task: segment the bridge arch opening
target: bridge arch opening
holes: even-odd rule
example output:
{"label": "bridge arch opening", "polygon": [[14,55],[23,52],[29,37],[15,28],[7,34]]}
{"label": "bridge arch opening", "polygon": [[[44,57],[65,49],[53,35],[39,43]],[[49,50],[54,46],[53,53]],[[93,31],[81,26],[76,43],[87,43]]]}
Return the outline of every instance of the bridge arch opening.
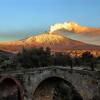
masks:
{"label": "bridge arch opening", "polygon": [[33,100],[83,100],[83,98],[81,96],[74,87],[71,83],[61,78],[57,77],[52,77],[48,78],[42,81],[38,86],[35,91],[33,95]]}
{"label": "bridge arch opening", "polygon": [[21,92],[22,92],[19,82],[15,79],[10,77],[6,77],[0,80],[0,100],[22,100],[23,97]]}

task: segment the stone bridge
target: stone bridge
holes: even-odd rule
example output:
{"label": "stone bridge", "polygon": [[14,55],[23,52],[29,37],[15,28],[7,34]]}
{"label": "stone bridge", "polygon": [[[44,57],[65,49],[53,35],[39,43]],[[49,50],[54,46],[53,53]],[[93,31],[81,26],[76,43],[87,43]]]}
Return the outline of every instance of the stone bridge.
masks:
{"label": "stone bridge", "polygon": [[[71,93],[72,96],[68,98],[70,99],[67,100],[100,100],[100,72],[96,71],[90,71],[78,69],[71,69],[66,67],[62,67],[58,66],[59,67],[47,67],[39,68],[24,70],[16,71],[0,72],[0,98],[2,94],[2,96],[6,96],[8,94],[3,92],[8,91],[8,93],[11,93],[15,90],[10,88],[13,88],[15,85],[18,90],[18,96],[19,94],[18,100],[55,100],[53,99],[48,99],[48,95],[52,94],[53,89],[52,88],[54,85],[59,87],[60,88],[62,84],[62,92],[66,94],[67,97],[68,93],[65,92],[66,90],[69,91],[69,95]],[[46,95],[45,99],[39,99],[39,95],[43,95],[42,96]],[[58,96],[59,99],[55,99],[58,100],[66,100],[64,99],[60,99],[60,97]],[[46,91],[51,89],[51,92],[49,91],[50,92]],[[5,99],[0,99],[1,100],[7,100]],[[48,89],[47,90],[45,90],[44,88]],[[70,98],[73,96],[73,99]],[[99,99],[94,99],[97,98]]]}

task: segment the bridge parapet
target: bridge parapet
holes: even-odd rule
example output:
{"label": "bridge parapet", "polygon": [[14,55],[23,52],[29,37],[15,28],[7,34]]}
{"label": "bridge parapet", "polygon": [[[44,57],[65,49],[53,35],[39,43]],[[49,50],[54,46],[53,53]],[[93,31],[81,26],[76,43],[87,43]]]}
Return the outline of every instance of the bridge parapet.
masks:
{"label": "bridge parapet", "polygon": [[5,74],[19,74],[23,73],[21,74],[28,73],[33,73],[37,71],[51,70],[55,70],[59,69],[60,70],[73,71],[81,73],[85,73],[90,74],[100,73],[100,71],[96,71],[84,70],[84,68],[78,67],[76,67],[72,69],[68,66],[67,67],[57,66],[49,66],[51,67],[46,67],[32,68],[26,69],[22,69],[18,70],[20,69],[16,70],[4,70],[6,71],[0,70],[0,75]]}

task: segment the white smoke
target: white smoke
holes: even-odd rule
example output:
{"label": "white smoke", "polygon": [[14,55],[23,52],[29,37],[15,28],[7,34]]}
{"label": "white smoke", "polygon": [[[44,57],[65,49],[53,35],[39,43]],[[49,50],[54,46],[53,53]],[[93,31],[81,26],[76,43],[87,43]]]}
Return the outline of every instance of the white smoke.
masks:
{"label": "white smoke", "polygon": [[55,24],[51,26],[50,27],[49,33],[53,33],[55,31],[62,29],[64,29],[70,31],[74,29],[72,28],[78,26],[78,24],[74,22],[63,22],[65,23],[61,23]]}
{"label": "white smoke", "polygon": [[[82,26],[74,22],[63,22],[65,23],[60,23],[52,25],[50,28],[49,33],[53,34],[51,33],[54,33],[52,32],[57,33],[69,38],[80,41],[87,43],[93,44],[96,45],[100,45],[100,36],[99,32],[100,34],[100,29],[98,28],[93,28],[85,26]],[[81,34],[76,34],[76,33],[80,33]]]}

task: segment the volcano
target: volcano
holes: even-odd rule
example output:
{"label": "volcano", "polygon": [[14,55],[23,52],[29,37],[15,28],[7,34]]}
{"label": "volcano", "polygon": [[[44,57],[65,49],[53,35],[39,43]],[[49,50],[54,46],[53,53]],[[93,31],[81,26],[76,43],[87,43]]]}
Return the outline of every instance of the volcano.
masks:
{"label": "volcano", "polygon": [[0,50],[2,50],[10,52],[17,53],[19,52],[24,48],[40,47],[45,47],[43,48],[47,47],[50,47],[52,51],[66,52],[68,50],[100,50],[100,46],[94,45],[92,45],[78,41],[70,39],[70,38],[65,37],[62,35],[56,34],[45,33],[41,34],[33,36],[28,37],[28,38],[16,41],[8,42],[0,42]]}

